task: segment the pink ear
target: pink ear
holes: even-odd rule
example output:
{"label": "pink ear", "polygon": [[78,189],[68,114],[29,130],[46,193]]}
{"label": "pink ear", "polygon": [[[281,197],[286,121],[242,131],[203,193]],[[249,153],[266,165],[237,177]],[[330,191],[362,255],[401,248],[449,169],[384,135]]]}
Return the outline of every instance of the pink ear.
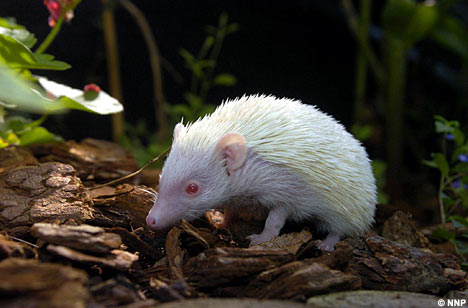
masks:
{"label": "pink ear", "polygon": [[185,128],[183,124],[184,123],[178,123],[174,128],[173,137],[173,141],[175,141],[183,130],[185,130]]}
{"label": "pink ear", "polygon": [[247,155],[246,142],[245,138],[241,135],[237,133],[228,133],[219,139],[214,152],[218,153],[221,157],[226,159],[227,167],[229,173],[242,167],[245,162]]}

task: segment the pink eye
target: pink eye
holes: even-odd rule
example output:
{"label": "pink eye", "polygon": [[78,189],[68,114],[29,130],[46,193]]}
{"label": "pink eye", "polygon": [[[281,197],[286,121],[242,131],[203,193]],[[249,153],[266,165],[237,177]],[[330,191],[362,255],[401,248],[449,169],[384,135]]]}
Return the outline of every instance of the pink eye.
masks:
{"label": "pink eye", "polygon": [[191,195],[195,195],[198,191],[199,189],[198,185],[194,183],[191,183],[187,185],[185,190],[187,194]]}

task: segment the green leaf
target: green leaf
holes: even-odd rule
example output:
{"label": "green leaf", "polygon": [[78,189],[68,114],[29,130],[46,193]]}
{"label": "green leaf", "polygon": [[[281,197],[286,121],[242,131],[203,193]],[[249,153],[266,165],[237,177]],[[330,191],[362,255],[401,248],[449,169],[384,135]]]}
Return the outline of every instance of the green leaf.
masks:
{"label": "green leaf", "polygon": [[228,86],[232,86],[236,84],[236,77],[232,75],[227,73],[217,75],[214,79],[213,82],[214,85]]}
{"label": "green leaf", "polygon": [[468,221],[463,217],[459,215],[454,215],[449,217],[448,216],[448,220],[452,222],[453,226],[457,229],[463,227],[468,227]]}
{"label": "green leaf", "polygon": [[30,32],[23,26],[17,24],[14,18],[0,18],[0,33],[10,36],[21,42],[29,48],[32,48],[37,41],[34,35]]}
{"label": "green leaf", "polygon": [[183,117],[185,119],[189,121],[191,121],[193,120],[193,116],[191,111],[189,107],[187,105],[181,104],[176,104],[171,106],[170,105],[169,111],[171,115],[179,117]]}
{"label": "green leaf", "polygon": [[432,168],[438,168],[438,167],[435,161],[433,160],[422,160],[422,164],[428,166]]}
{"label": "green leaf", "polygon": [[468,246],[466,242],[458,240],[455,240],[454,243],[457,247],[459,252],[463,255],[468,253]]}
{"label": "green leaf", "polygon": [[468,206],[468,191],[464,188],[466,187],[460,187],[455,189],[456,195],[461,201],[463,206],[466,207]]}
{"label": "green leaf", "polygon": [[382,22],[383,28],[386,34],[391,36],[396,39],[403,41],[409,47],[429,34],[430,32],[435,26],[438,19],[438,10],[433,6],[429,6],[424,3],[418,3],[408,0],[388,0],[384,8],[382,15]]}
{"label": "green leaf", "polygon": [[227,29],[227,34],[233,33],[238,31],[240,27],[239,24],[235,23],[233,23],[229,25]]}
{"label": "green leaf", "polygon": [[453,233],[447,230],[448,229],[440,228],[440,227],[432,231],[432,236],[449,241],[451,241],[455,240],[455,233]]}
{"label": "green leaf", "polygon": [[465,142],[465,136],[461,130],[457,128],[454,128],[452,132],[453,137],[454,135],[454,140],[457,145],[460,146]]}
{"label": "green leaf", "polygon": [[0,25],[0,34],[2,34],[13,38],[25,45],[26,47],[31,48],[34,46],[37,41],[37,40],[34,35],[25,29],[23,28],[12,28],[4,27]]}
{"label": "green leaf", "polygon": [[[453,172],[458,173],[468,173],[468,163],[467,163],[459,162],[461,163],[457,163],[452,169]],[[468,182],[466,183],[467,185],[468,183]]]}
{"label": "green leaf", "polygon": [[11,68],[20,69],[39,69],[62,70],[70,68],[70,65],[60,61],[54,61],[53,56],[44,54],[35,54],[25,45],[12,37],[0,33],[0,62]]}
{"label": "green leaf", "polygon": [[180,49],[179,51],[179,55],[183,58],[188,66],[193,66],[193,65],[195,62],[195,58],[188,50],[184,49]]}
{"label": "green leaf", "polygon": [[441,153],[433,153],[432,156],[433,160],[437,167],[440,171],[443,177],[445,177],[449,174],[450,170],[450,168],[445,156]]}
{"label": "green leaf", "polygon": [[194,94],[189,92],[184,95],[185,100],[186,99],[193,111],[199,110],[203,104],[203,100],[198,96]]}
{"label": "green leaf", "polygon": [[431,37],[438,43],[464,59],[468,59],[468,32],[465,25],[459,20],[453,17],[447,15],[440,18],[437,25],[431,33]]}
{"label": "green leaf", "polygon": [[456,201],[449,197],[445,195],[442,198],[444,204],[446,208],[448,208],[456,204]]}
{"label": "green leaf", "polygon": [[34,127],[19,136],[20,141],[20,145],[23,146],[37,144],[53,142],[61,141],[62,139],[49,132],[48,130],[43,127]]}
{"label": "green leaf", "polygon": [[370,138],[372,135],[374,131],[373,126],[371,125],[366,125],[354,124],[351,128],[351,132],[355,138],[361,141],[364,141]]}
{"label": "green leaf", "polygon": [[51,100],[42,95],[43,91],[36,85],[18,76],[10,69],[3,67],[0,63],[0,101],[3,102],[3,105],[7,104],[7,108],[14,108],[23,111],[37,113],[57,113],[65,110],[63,103]]}

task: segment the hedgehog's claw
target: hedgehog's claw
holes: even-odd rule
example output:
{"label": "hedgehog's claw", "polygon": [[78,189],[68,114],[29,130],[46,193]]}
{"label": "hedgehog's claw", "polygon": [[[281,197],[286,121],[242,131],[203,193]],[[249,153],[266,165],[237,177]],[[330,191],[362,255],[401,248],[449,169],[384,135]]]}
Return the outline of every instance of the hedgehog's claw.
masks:
{"label": "hedgehog's claw", "polygon": [[266,242],[271,240],[274,236],[273,234],[273,236],[264,232],[263,232],[259,234],[253,234],[249,236],[245,237],[250,240],[250,244],[249,245],[250,247]]}
{"label": "hedgehog's claw", "polygon": [[333,251],[335,246],[340,240],[340,236],[334,233],[329,233],[325,239],[325,240],[317,242],[317,246],[320,250],[324,251],[329,252]]}

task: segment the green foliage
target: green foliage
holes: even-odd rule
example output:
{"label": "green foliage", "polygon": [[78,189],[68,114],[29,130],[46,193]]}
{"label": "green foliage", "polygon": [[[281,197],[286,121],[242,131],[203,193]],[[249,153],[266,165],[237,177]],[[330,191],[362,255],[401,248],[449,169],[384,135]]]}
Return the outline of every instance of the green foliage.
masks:
{"label": "green foliage", "polygon": [[226,73],[215,74],[217,62],[224,40],[226,36],[237,31],[239,27],[237,23],[229,23],[227,13],[221,13],[217,27],[211,26],[206,27],[207,36],[198,53],[196,56],[185,49],[182,49],[178,52],[184,61],[184,66],[190,71],[192,76],[189,91],[185,93],[184,97],[187,104],[181,104],[167,105],[166,108],[174,123],[179,122],[181,117],[188,122],[192,122],[205,115],[214,111],[215,106],[207,103],[206,99],[209,92],[213,87],[220,86],[234,86],[237,81],[234,75]]}
{"label": "green foliage", "polygon": [[0,124],[0,149],[9,145],[14,145],[23,146],[50,142],[54,142],[62,140],[60,137],[56,136],[43,127],[40,126],[45,119],[45,115],[41,118],[33,122],[22,117],[9,117],[4,123]]}
{"label": "green foliage", "polygon": [[[165,107],[174,124],[180,121],[181,118],[189,122],[194,122],[199,118],[214,111],[217,106],[207,103],[206,99],[209,92],[213,87],[222,86],[234,86],[237,80],[233,75],[226,73],[216,73],[216,67],[217,61],[220,54],[223,43],[226,36],[238,30],[239,26],[235,23],[229,23],[227,14],[224,13],[220,15],[218,26],[210,26],[206,27],[207,35],[197,55],[195,55],[183,48],[178,52],[184,61],[184,66],[191,72],[191,77],[190,88],[184,93],[185,104],[167,104]],[[125,132],[119,141],[121,145],[133,153],[140,167],[167,149],[171,144],[170,138],[164,142],[160,142],[155,134],[148,133],[147,124],[142,119],[134,126],[126,123]],[[154,167],[162,167],[162,162],[157,162]]]}
{"label": "green foliage", "polygon": [[[123,147],[132,152],[140,167],[144,166],[149,161],[160,154],[170,146],[170,141],[164,142],[158,142],[157,134],[151,134],[144,120],[140,120],[134,126],[129,123],[126,123],[125,132],[120,138],[119,142]],[[162,160],[153,164],[153,167],[158,168],[162,168]],[[146,143],[143,142],[144,139]]]}
{"label": "green foliage", "polygon": [[[461,229],[466,230],[468,226],[468,219],[460,216],[450,214],[459,208],[468,208],[468,143],[458,121],[449,121],[440,116],[434,116],[436,132],[442,135],[442,152],[434,153],[431,154],[432,159],[422,161],[425,165],[439,170],[440,174],[438,197],[442,224],[449,220],[457,230]],[[433,233],[434,236],[449,241],[453,246],[459,255],[468,254],[468,247],[466,243],[457,239],[454,233],[444,228],[438,228]],[[463,237],[468,238],[468,232],[464,231]]]}
{"label": "green foliage", "polygon": [[[41,121],[31,122],[25,119],[13,118],[5,118],[7,109],[13,109],[28,112],[46,114],[62,112],[72,109],[102,114],[108,114],[122,111],[122,105],[103,91],[86,95],[83,91],[75,89],[50,81],[43,77],[35,76],[29,71],[34,69],[49,70],[63,70],[70,69],[70,65],[65,62],[54,60],[54,56],[42,53],[53,40],[58,32],[62,23],[58,22],[41,46],[41,51],[31,51],[37,42],[36,37],[24,27],[17,24],[13,18],[0,18],[0,147],[11,145],[27,145],[39,143],[56,141],[60,139],[39,125],[46,119],[42,116]],[[74,8],[81,0],[71,1],[70,9]]]}

